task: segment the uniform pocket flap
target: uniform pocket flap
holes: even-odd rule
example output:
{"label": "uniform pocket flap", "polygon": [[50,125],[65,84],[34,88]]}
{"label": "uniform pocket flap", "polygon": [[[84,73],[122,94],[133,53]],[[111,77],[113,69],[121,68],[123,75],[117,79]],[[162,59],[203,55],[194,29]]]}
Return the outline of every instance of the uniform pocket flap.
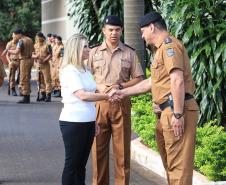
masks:
{"label": "uniform pocket flap", "polygon": [[130,68],[131,67],[131,63],[125,59],[121,59],[121,67],[126,68]]}

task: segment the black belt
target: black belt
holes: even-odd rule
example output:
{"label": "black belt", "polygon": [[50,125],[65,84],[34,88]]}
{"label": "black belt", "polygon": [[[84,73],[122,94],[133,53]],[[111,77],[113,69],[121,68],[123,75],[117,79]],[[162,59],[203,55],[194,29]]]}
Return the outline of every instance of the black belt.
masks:
{"label": "black belt", "polygon": [[[170,100],[167,100],[167,101],[159,105],[159,106],[162,112],[165,108],[166,108],[170,106],[171,106],[171,104]],[[185,100],[188,100],[194,98],[193,95],[186,93],[185,96]]]}

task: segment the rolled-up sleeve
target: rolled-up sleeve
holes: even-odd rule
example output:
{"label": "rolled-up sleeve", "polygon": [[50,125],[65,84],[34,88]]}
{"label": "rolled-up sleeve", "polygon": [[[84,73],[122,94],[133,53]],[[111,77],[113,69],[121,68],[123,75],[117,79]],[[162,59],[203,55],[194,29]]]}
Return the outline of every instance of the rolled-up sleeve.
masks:
{"label": "rolled-up sleeve", "polygon": [[131,77],[134,78],[141,76],[145,75],[144,74],[139,60],[137,54],[134,54],[132,57],[132,64],[131,73]]}

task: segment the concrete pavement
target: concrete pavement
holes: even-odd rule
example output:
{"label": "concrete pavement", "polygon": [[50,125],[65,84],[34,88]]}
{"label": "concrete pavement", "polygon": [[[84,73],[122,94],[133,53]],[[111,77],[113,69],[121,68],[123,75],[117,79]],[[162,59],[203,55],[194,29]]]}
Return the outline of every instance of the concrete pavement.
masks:
{"label": "concrete pavement", "polygon": [[[0,88],[0,158],[0,185],[60,185],[60,181],[64,158],[64,150],[58,123],[58,119],[62,105],[59,100],[61,99],[53,98],[53,102],[49,103],[40,102],[36,102],[36,87],[35,82],[33,82],[31,99],[32,103],[27,105],[15,104],[22,97],[13,97],[7,95],[7,87],[5,82],[4,86]],[[138,164],[132,161],[131,166],[131,185],[165,185],[165,180],[152,172],[144,168]],[[87,185],[91,184],[92,169],[90,159],[87,165]],[[111,156],[111,170],[110,174],[111,180],[111,185],[113,185],[113,177],[112,154]]]}

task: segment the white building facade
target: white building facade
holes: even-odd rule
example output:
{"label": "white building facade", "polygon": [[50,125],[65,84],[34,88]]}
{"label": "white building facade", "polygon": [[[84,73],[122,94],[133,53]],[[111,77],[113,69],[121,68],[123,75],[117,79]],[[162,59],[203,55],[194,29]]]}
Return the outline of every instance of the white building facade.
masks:
{"label": "white building facade", "polygon": [[69,8],[68,1],[66,0],[42,0],[41,9],[42,7],[42,32],[46,35],[49,33],[57,34],[57,35],[61,36],[63,40],[65,40],[69,38],[72,34],[77,33],[79,32],[77,28],[75,27],[74,26],[74,19],[70,19],[70,18],[67,13]]}

